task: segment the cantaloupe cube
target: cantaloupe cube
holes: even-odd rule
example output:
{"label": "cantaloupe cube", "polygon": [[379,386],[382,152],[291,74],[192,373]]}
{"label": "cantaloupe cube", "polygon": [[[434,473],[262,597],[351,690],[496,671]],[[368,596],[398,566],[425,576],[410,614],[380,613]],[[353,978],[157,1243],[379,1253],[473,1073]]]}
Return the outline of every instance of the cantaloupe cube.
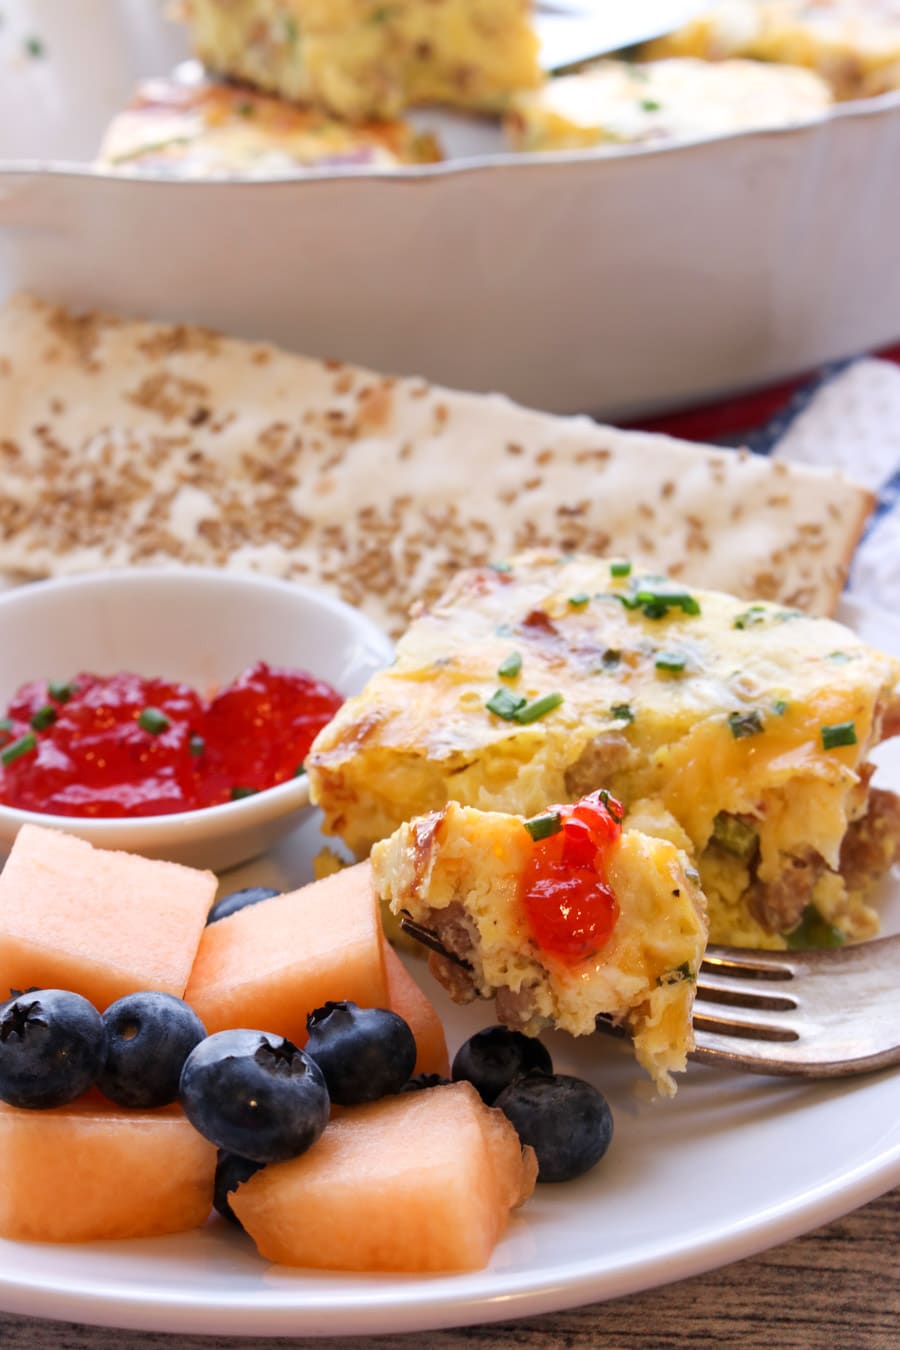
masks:
{"label": "cantaloupe cube", "polygon": [[98,1094],[90,1094],[69,1105],[51,1110],[20,1110],[0,1103],[0,1237],[28,1241],[71,1242],[153,1236],[186,1230],[203,1224],[211,1212],[217,1149],[192,1128],[177,1105],[147,1112],[130,1111],[101,1100]]}
{"label": "cantaloupe cube", "polygon": [[240,1186],[231,1198],[232,1207],[265,1258],[276,1263],[329,1269],[408,1272],[472,1270],[483,1267],[507,1225],[510,1209],[525,1200],[533,1189],[537,1168],[532,1149],[522,1150],[515,1130],[503,1114],[485,1106],[469,1083],[460,1083],[390,1098],[340,1113],[309,1152],[291,1161],[266,1167]]}
{"label": "cantaloupe cube", "polygon": [[117,851],[97,849],[73,835],[27,824],[19,832],[0,878],[0,998],[11,988],[58,987],[80,993],[101,1010],[123,995],[140,990],[157,990],[182,996],[216,887],[214,874]]}
{"label": "cantaloupe cube", "polygon": [[414,1035],[417,1047],[417,1056],[414,1073],[428,1073],[449,1076],[449,1058],[444,1030],[438,1014],[424,992],[386,940],[383,947],[388,989],[388,1006],[406,1020]]}
{"label": "cantaloupe cube", "polygon": [[389,1006],[380,922],[368,863],[362,863],[289,893],[257,903],[205,928],[185,994],[210,1033],[239,1026],[280,1034],[302,1046],[306,1040],[306,1014],[328,1001],[350,1000],[368,1008]]}

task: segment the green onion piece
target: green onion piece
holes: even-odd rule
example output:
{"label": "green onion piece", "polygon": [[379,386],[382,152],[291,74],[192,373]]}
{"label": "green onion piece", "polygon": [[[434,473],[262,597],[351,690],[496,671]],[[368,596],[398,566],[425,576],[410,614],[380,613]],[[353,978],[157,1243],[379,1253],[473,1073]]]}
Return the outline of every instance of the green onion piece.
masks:
{"label": "green onion piece", "polygon": [[850,653],[838,650],[832,652],[827,655],[826,659],[836,664],[845,664],[850,662],[852,658]]}
{"label": "green onion piece", "polygon": [[498,677],[511,679],[516,677],[520,673],[522,665],[522,658],[519,652],[513,651],[502,661],[497,670]]}
{"label": "green onion piece", "polygon": [[634,599],[638,605],[642,605],[646,616],[652,618],[663,617],[669,608],[679,608],[687,615],[698,616],[701,612],[699,603],[690,593],[683,591],[668,591],[664,589],[641,588],[635,592]]}
{"label": "green onion piece", "polygon": [[747,713],[733,712],[728,715],[728,723],[732,736],[737,739],[764,733],[764,726],[762,716],[758,710],[753,710]]}
{"label": "green onion piece", "polygon": [[512,565],[506,562],[501,561],[489,564],[491,570],[501,574],[508,574],[512,572]]}
{"label": "green onion piece", "polygon": [[41,731],[45,730],[53,724],[57,720],[58,716],[57,710],[50,704],[46,704],[36,710],[30,719],[30,726],[36,731]]}
{"label": "green onion piece", "polygon": [[542,718],[549,712],[562,704],[564,696],[560,693],[554,692],[538,698],[529,703],[525,703],[512,714],[512,719],[522,725],[526,725]]}
{"label": "green onion piece", "polygon": [[256,794],[258,789],[247,786],[233,786],[230,791],[230,796],[232,801],[239,800]]}
{"label": "green onion piece", "polygon": [[657,670],[673,673],[680,673],[686,668],[686,654],[676,651],[662,651],[657,654],[655,661],[655,666]]}
{"label": "green onion piece", "polygon": [[37,745],[37,738],[33,731],[29,731],[12,742],[0,751],[0,763],[6,766],[28,753],[36,749]]}
{"label": "green onion piece", "polygon": [[621,651],[616,649],[609,648],[604,651],[602,658],[603,666],[609,668],[615,668],[621,662]]}
{"label": "green onion piece", "polygon": [[660,110],[661,105],[657,100],[651,99],[640,99],[640,105],[643,110],[647,112],[655,112]]}
{"label": "green onion piece", "polygon": [[55,701],[60,703],[64,703],[68,702],[77,690],[77,685],[70,682],[60,681],[50,681],[48,684],[48,696]]}
{"label": "green onion piece", "polygon": [[632,570],[632,565],[630,561],[620,561],[611,563],[610,568],[610,572],[611,576],[620,578],[629,576]]}
{"label": "green onion piece", "polygon": [[750,862],[758,851],[759,841],[757,831],[738,816],[723,811],[718,813],[713,824],[712,840],[726,851],[746,863]]}
{"label": "green onion piece", "polygon": [[34,59],[40,59],[45,55],[46,51],[45,45],[39,37],[33,36],[26,38],[24,46],[27,55]]}
{"label": "green onion piece", "polygon": [[749,627],[758,625],[764,622],[766,617],[767,612],[765,606],[757,604],[750,607],[735,617],[733,624],[734,629],[744,630]]}
{"label": "green onion piece", "polygon": [[487,710],[508,721],[512,720],[517,712],[526,705],[527,701],[525,697],[514,693],[506,687],[498,688],[485,705]]}
{"label": "green onion piece", "polygon": [[616,824],[621,824],[624,817],[619,812],[613,804],[614,800],[607,789],[601,789],[598,794],[602,803]]}
{"label": "green onion piece", "polygon": [[188,745],[189,753],[193,756],[199,756],[205,753],[206,747],[204,738],[198,734],[191,734]]}
{"label": "green onion piece", "polygon": [[140,713],[137,718],[138,725],[150,734],[157,735],[166,731],[170,725],[170,720],[162,711],[154,707],[145,707]]}
{"label": "green onion piece", "polygon": [[694,981],[696,978],[695,974],[691,969],[689,962],[685,961],[678,966],[657,977],[656,982],[657,986],[663,986],[671,984],[679,983],[683,981]]}
{"label": "green onion piece", "polygon": [[843,746],[853,745],[857,743],[857,739],[854,721],[849,721],[832,725],[823,725],[821,729],[822,747],[826,750]]}
{"label": "green onion piece", "polygon": [[789,707],[788,702],[782,699],[776,699],[772,705],[772,709],[775,714],[782,717],[787,711]]}
{"label": "green onion piece", "polygon": [[562,830],[562,822],[558,811],[538,816],[525,821],[524,827],[535,842],[556,834]]}
{"label": "green onion piece", "polygon": [[842,946],[845,939],[841,931],[826,921],[814,904],[808,904],[804,910],[799,925],[791,932],[786,935],[786,942],[789,949],[798,950],[813,948],[833,948]]}
{"label": "green onion piece", "polygon": [[568,597],[568,603],[571,608],[582,608],[588,604],[590,599],[590,595],[584,592],[580,592]]}
{"label": "green onion piece", "polygon": [[294,778],[299,777],[305,775],[307,771],[306,768],[305,761],[302,761],[297,767],[294,772]]}
{"label": "green onion piece", "polygon": [[611,715],[614,719],[629,722],[634,722],[634,712],[629,704],[618,704],[611,707]]}

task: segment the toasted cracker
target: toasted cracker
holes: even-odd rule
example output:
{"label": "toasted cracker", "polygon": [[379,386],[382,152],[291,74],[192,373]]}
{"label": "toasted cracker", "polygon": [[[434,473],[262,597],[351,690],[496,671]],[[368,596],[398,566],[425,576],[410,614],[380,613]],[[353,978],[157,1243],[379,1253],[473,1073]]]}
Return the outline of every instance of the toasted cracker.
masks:
{"label": "toasted cracker", "polygon": [[559,417],[522,408],[503,397],[456,393],[416,379],[394,379],[344,364],[314,360],[191,326],[129,321],[98,313],[81,314],[21,294],[0,315],[0,569],[29,576],[57,575],[109,566],[173,562],[250,568],[314,583],[361,607],[392,633],[403,629],[412,600],[439,595],[454,571],[531,547],[629,556],[642,565],[747,597],[770,598],[822,614],[834,611],[857,539],[873,504],[871,494],[836,472],[599,425],[585,417]]}

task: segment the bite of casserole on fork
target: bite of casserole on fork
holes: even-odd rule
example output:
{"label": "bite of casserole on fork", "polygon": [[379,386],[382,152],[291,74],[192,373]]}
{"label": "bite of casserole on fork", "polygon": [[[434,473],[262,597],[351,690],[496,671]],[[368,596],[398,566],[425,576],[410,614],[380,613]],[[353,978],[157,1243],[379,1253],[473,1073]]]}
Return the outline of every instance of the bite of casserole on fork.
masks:
{"label": "bite of casserole on fork", "polygon": [[457,1002],[494,998],[498,1020],[532,1035],[553,1027],[578,1035],[593,1033],[598,1016],[608,1019],[631,1035],[636,1057],[663,1093],[673,1092],[672,1072],[683,1070],[692,1044],[691,1013],[696,976],[706,943],[706,917],[697,875],[684,852],[668,841],[623,828],[620,804],[602,789],[571,805],[552,806],[533,819],[452,804],[407,823],[372,850],[375,889],[394,911],[433,933],[447,954],[431,953],[431,971]]}

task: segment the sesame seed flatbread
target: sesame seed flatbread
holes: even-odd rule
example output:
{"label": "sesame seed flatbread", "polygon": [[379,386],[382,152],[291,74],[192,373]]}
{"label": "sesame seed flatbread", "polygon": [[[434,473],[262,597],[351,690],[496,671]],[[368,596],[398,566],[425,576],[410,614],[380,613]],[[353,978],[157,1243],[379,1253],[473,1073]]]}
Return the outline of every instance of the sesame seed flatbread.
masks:
{"label": "sesame seed flatbread", "polygon": [[316,584],[361,607],[393,634],[403,629],[413,599],[438,595],[453,572],[531,547],[625,555],[648,567],[744,596],[774,599],[821,614],[834,611],[855,544],[873,504],[870,493],[835,472],[598,425],[585,417],[560,417],[524,409],[502,397],[465,394],[228,338],[197,327],[130,321],[95,313],[81,315],[22,294],[0,312],[0,570],[27,576],[57,575],[107,566],[174,561],[251,568]]}

